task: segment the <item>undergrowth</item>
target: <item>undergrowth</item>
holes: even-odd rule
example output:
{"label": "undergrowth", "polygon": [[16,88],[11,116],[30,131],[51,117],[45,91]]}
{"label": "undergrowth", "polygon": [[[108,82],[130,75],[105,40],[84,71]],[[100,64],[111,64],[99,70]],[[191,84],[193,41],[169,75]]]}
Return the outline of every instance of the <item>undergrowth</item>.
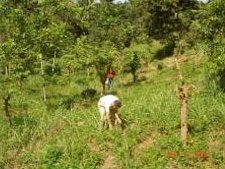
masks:
{"label": "undergrowth", "polygon": [[[179,83],[177,76],[177,70],[173,67],[164,67],[163,69],[144,72],[145,80],[135,83],[131,83],[130,75],[123,74],[116,76],[115,81],[114,90],[122,101],[123,105],[120,111],[121,115],[124,119],[126,128],[122,131],[119,127],[111,131],[99,129],[99,114],[96,106],[99,95],[92,99],[84,99],[80,98],[80,93],[83,89],[92,87],[98,89],[98,80],[96,76],[91,77],[92,81],[87,81],[86,86],[82,83],[80,84],[82,77],[75,77],[67,84],[58,83],[47,86],[48,97],[46,104],[41,100],[40,91],[37,84],[31,78],[26,81],[23,92],[19,92],[13,98],[11,104],[11,110],[13,114],[12,126],[9,125],[3,112],[0,115],[0,168],[24,168],[29,169],[39,168],[58,169],[81,168],[88,169],[101,168],[108,156],[111,156],[111,164],[116,168],[149,168],[155,169],[174,168],[224,168],[224,162],[225,118],[224,107],[225,95],[220,91],[211,83],[205,82],[206,71],[203,64],[196,66],[191,58],[188,61],[182,64],[182,71],[188,84],[195,86],[190,92],[188,106],[189,110],[188,119],[189,128],[188,141],[188,147],[184,148],[181,143],[180,138],[180,118],[179,110],[180,106],[174,90]],[[152,143],[144,145],[142,149],[136,149],[140,144],[144,144],[149,137],[152,139]],[[72,110],[66,103],[72,100]]]}

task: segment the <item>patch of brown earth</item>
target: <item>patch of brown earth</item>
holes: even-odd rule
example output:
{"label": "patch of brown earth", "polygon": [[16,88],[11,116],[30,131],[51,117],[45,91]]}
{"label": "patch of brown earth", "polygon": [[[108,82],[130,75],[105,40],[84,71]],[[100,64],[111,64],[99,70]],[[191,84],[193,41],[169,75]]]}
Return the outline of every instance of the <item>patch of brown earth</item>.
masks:
{"label": "patch of brown earth", "polygon": [[[102,152],[103,154],[103,162],[99,167],[99,169],[118,169],[118,166],[116,165],[115,158],[110,151],[111,150],[106,150],[108,151]],[[93,139],[89,141],[88,141],[87,145],[91,151],[97,153],[101,151],[98,145],[94,139]]]}
{"label": "patch of brown earth", "polygon": [[142,141],[134,147],[133,151],[133,155],[136,156],[142,151],[147,148],[148,148],[153,145],[154,140],[153,140],[152,136],[149,136],[147,137]]}
{"label": "patch of brown earth", "polygon": [[87,145],[91,151],[97,153],[95,152],[100,152],[100,149],[95,140],[90,140],[87,144]]}
{"label": "patch of brown earth", "polygon": [[95,140],[93,139],[92,139],[88,141],[87,144],[87,145],[91,151],[96,153],[100,153],[100,151],[102,154],[103,158],[103,162],[99,167],[99,169],[118,169],[118,166],[116,165],[116,161],[114,156],[113,155],[110,150],[104,150],[106,151],[102,152],[101,151],[100,148],[97,144]]}
{"label": "patch of brown earth", "polygon": [[[168,57],[170,58],[166,58],[164,61],[164,63],[167,67],[171,68],[172,67],[176,67],[176,66],[175,62],[174,57]],[[176,57],[178,64],[181,64],[188,61],[188,56],[182,55],[178,56],[180,57]]]}
{"label": "patch of brown earth", "polygon": [[112,152],[107,151],[109,152],[105,152],[104,155],[104,161],[102,165],[101,164],[100,169],[117,169],[118,168],[116,164],[115,163],[115,157],[110,153]]}

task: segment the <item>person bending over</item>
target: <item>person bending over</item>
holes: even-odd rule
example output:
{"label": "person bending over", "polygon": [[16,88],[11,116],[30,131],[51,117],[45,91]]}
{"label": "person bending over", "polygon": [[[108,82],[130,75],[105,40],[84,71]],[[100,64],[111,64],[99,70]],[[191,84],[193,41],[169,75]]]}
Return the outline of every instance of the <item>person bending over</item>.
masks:
{"label": "person bending over", "polygon": [[122,121],[120,117],[118,112],[120,107],[122,106],[121,102],[118,97],[117,97],[113,95],[107,95],[102,97],[101,97],[99,101],[98,102],[98,108],[100,113],[101,119],[100,118],[101,125],[104,129],[104,126],[108,126],[110,130],[111,129],[116,125],[114,124],[118,124],[122,125]]}

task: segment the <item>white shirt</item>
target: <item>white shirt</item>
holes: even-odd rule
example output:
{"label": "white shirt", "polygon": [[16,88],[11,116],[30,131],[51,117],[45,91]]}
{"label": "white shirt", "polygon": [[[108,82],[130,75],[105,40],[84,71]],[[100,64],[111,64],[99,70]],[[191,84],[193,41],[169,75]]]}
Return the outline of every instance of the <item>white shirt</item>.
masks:
{"label": "white shirt", "polygon": [[110,111],[110,106],[112,106],[114,102],[114,101],[119,100],[119,98],[115,96],[111,95],[107,95],[102,97],[101,97],[99,101],[98,102],[98,107],[101,108],[99,107],[104,107],[106,112],[109,113]]}

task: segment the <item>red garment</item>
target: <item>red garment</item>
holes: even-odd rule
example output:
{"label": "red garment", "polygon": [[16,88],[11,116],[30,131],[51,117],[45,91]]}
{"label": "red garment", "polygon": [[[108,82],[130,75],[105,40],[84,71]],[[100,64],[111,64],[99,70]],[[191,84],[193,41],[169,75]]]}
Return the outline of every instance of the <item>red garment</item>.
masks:
{"label": "red garment", "polygon": [[109,70],[107,73],[107,78],[113,78],[116,74],[114,70]]}

